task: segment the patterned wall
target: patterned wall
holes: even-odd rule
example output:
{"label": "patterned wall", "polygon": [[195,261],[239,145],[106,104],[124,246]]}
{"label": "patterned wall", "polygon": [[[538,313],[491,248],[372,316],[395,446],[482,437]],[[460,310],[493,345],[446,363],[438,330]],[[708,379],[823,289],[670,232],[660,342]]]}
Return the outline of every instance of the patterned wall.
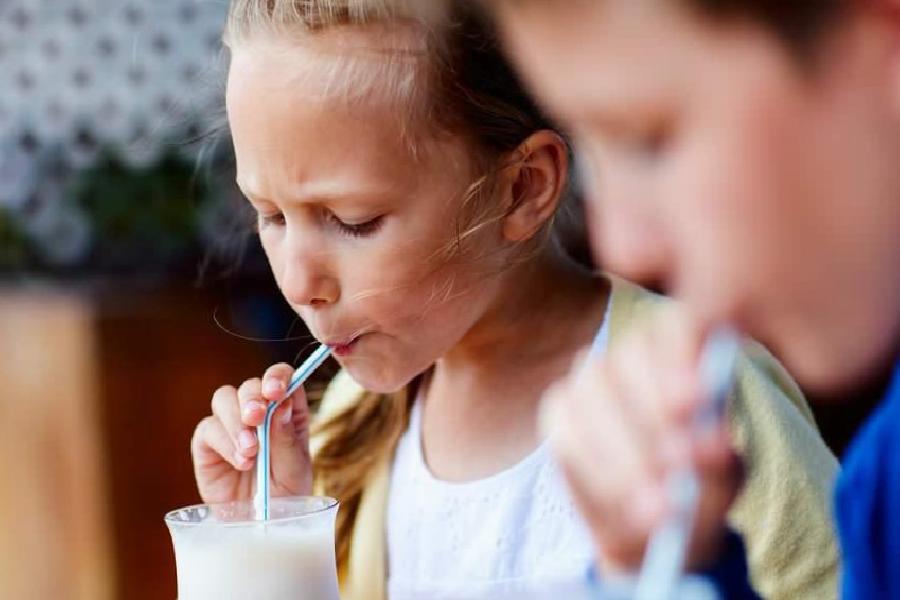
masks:
{"label": "patterned wall", "polygon": [[[78,218],[58,206],[64,185],[76,171],[91,166],[103,148],[114,150],[128,165],[138,168],[152,164],[166,147],[173,144],[187,156],[196,151],[182,143],[220,117],[224,58],[220,38],[228,0],[0,0],[0,208],[10,214],[27,213],[26,229],[39,236],[42,219],[67,220],[73,244],[78,246]],[[65,258],[66,248],[54,248],[61,259]]]}

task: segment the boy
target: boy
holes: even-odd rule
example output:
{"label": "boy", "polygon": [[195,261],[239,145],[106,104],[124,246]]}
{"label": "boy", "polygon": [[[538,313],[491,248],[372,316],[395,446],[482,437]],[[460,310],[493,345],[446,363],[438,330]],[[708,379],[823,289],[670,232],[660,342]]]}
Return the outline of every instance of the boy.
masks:
{"label": "boy", "polygon": [[[662,280],[687,308],[689,328],[635,344],[657,347],[669,382],[648,383],[627,375],[636,370],[627,356],[573,377],[549,394],[559,456],[594,532],[602,569],[633,568],[649,534],[664,513],[663,474],[690,436],[685,408],[698,396],[693,376],[698,332],[728,322],[774,347],[801,382],[816,390],[835,390],[858,382],[899,359],[900,321],[900,0],[578,0],[562,3],[533,0],[498,0],[494,5],[514,57],[547,106],[574,135],[589,168],[593,194],[589,209],[593,242],[605,268],[632,278]],[[836,510],[844,557],[842,593],[845,598],[900,598],[900,511],[900,376],[895,375],[889,394],[853,443],[838,488]],[[697,570],[714,562],[729,546],[723,545],[724,515],[740,480],[722,436],[695,449],[695,466],[702,474],[704,498],[690,563]],[[625,437],[644,469],[614,482],[598,458],[595,440],[608,438],[610,418],[584,418],[598,386],[630,387],[635,397],[651,398],[649,409],[618,406],[632,428]],[[636,485],[641,492],[640,514],[617,512]]]}

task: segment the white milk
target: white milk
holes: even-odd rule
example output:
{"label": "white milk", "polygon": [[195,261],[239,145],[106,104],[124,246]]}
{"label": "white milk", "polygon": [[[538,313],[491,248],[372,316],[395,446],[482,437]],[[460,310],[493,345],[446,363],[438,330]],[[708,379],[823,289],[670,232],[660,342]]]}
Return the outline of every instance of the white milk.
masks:
{"label": "white milk", "polygon": [[178,590],[178,600],[339,600],[334,556],[333,535],[327,531],[306,531],[280,527],[267,530],[243,527],[234,529],[197,527],[191,530],[180,531],[175,537]]}
{"label": "white milk", "polygon": [[272,498],[270,521],[253,521],[254,510],[252,503],[247,501],[213,506],[194,506],[174,511],[165,517],[173,540],[177,566],[178,600],[339,600],[335,560],[334,531],[337,502],[325,497]]}

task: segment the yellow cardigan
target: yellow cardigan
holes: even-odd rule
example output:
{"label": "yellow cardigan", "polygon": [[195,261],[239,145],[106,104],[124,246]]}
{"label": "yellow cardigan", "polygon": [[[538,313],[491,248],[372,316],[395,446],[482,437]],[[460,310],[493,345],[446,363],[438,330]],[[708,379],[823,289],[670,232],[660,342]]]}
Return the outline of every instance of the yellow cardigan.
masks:
{"label": "yellow cardigan", "polygon": [[[798,387],[774,358],[757,343],[747,344],[739,363],[735,391],[729,401],[729,417],[735,433],[735,442],[748,467],[746,485],[729,514],[730,525],[744,537],[753,586],[762,597],[775,600],[828,599],[837,597],[838,557],[831,517],[831,489],[838,470],[838,462],[822,441],[810,410]],[[385,600],[387,571],[385,518],[391,463],[387,459],[373,469],[363,494],[351,541],[348,564],[341,577],[342,600]],[[644,320],[662,303],[671,301],[614,277],[609,312],[609,346],[614,347],[631,326]],[[317,418],[329,418],[356,401],[362,389],[343,371],[330,383]],[[313,439],[313,453],[323,441]]]}

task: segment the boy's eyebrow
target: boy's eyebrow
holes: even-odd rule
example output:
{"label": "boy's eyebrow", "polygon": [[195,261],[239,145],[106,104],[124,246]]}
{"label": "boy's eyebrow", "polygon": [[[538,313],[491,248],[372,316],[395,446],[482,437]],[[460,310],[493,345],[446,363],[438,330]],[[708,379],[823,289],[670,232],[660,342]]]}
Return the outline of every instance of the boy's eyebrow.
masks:
{"label": "boy's eyebrow", "polygon": [[641,114],[626,116],[614,110],[598,108],[595,104],[585,104],[572,107],[573,111],[571,115],[563,115],[560,119],[565,126],[575,123],[580,123],[593,131],[612,138],[625,137],[643,132],[646,128],[643,123],[646,116]]}
{"label": "boy's eyebrow", "polygon": [[586,113],[585,120],[592,128],[605,135],[616,137],[622,136],[632,132],[634,128],[624,122],[609,115],[594,110]]}
{"label": "boy's eyebrow", "polygon": [[567,107],[567,113],[557,113],[557,119],[561,125],[573,133],[586,127],[596,132],[601,132],[605,135],[611,135],[620,134],[628,128],[615,118],[589,105]]}

